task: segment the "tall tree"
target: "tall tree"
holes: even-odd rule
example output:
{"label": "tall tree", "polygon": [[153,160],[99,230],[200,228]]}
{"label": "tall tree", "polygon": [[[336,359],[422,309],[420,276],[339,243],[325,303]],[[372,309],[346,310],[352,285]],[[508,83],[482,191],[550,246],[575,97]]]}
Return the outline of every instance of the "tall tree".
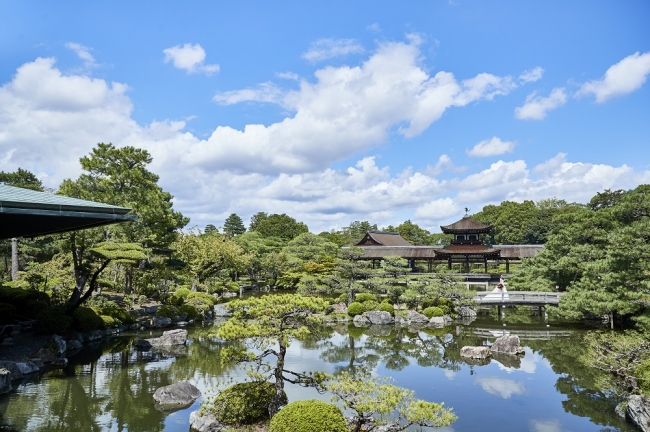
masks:
{"label": "tall tree", "polygon": [[258,212],[251,217],[251,219],[248,230],[249,232],[256,231],[257,231],[258,227],[259,227],[260,223],[268,217],[268,214],[265,212]]}
{"label": "tall tree", "polygon": [[223,229],[225,234],[231,237],[243,234],[246,230],[245,225],[244,227],[243,220],[237,214],[233,213],[225,220]]}
{"label": "tall tree", "polygon": [[265,237],[277,237],[287,241],[291,240],[301,234],[309,232],[306,224],[297,221],[293,218],[285,214],[272,214],[260,221],[254,230],[258,232]]}

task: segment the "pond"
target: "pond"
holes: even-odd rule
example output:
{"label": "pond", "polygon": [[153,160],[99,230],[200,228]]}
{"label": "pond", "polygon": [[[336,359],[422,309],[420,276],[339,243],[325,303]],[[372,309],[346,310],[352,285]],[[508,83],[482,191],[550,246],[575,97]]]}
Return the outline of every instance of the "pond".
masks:
{"label": "pond", "polygon": [[[290,347],[287,358],[288,369],[302,371],[319,370],[332,373],[365,365],[381,376],[391,376],[398,385],[414,390],[418,398],[436,402],[444,401],[447,407],[452,407],[459,418],[447,431],[476,431],[481,430],[554,432],[565,431],[636,430],[613,413],[616,402],[595,387],[598,372],[575,361],[582,351],[581,337],[587,329],[574,325],[545,323],[543,318],[524,313],[508,314],[504,322],[486,311],[469,324],[436,329],[379,326],[363,329],[345,325],[331,327],[329,337],[296,342]],[[175,352],[154,354],[135,351],[136,339],[158,336],[154,331],[122,335],[91,347],[71,358],[67,369],[51,372],[24,384],[16,391],[0,398],[0,431],[189,431],[189,413],[199,408],[201,399],[189,408],[171,413],[156,411],[152,397],[156,388],[180,381],[189,381],[205,393],[213,392],[219,382],[242,379],[242,372],[234,366],[221,367],[218,354],[225,345],[211,335],[218,322],[189,328],[190,345]],[[461,347],[492,342],[505,332],[519,335],[526,350],[523,358],[499,357],[484,365],[468,363],[458,355]],[[319,395],[315,390],[287,385],[289,401],[310,398],[329,400],[329,394]]]}

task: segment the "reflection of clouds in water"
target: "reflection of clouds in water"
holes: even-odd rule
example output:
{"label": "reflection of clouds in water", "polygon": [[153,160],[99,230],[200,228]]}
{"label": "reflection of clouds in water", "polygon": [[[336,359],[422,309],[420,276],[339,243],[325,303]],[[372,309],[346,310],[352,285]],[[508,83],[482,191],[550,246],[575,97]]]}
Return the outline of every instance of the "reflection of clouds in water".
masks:
{"label": "reflection of clouds in water", "polygon": [[543,421],[539,420],[530,420],[530,432],[558,432],[562,431],[562,429],[559,420],[547,420]]}
{"label": "reflection of clouds in water", "polygon": [[443,373],[447,379],[452,380],[456,377],[456,372],[450,370],[446,370],[446,368]]}
{"label": "reflection of clouds in water", "polygon": [[[520,367],[518,368],[505,366],[496,360],[493,359],[492,362],[497,364],[500,369],[506,371],[507,373],[511,373],[514,371],[520,371],[531,374],[535,373],[537,367],[537,363],[543,358],[539,354],[535,353],[529,348],[525,346],[525,355],[520,361]],[[547,361],[546,360],[547,366],[550,366]]]}
{"label": "reflection of clouds in water", "polygon": [[525,386],[523,383],[512,380],[495,377],[482,377],[475,380],[483,389],[490,394],[498,396],[504,399],[509,399],[514,394],[525,394]]}

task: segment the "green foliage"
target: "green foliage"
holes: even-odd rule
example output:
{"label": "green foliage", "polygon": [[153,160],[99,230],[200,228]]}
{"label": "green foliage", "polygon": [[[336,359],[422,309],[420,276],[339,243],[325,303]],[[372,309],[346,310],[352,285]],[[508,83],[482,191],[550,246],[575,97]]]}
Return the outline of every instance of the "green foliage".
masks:
{"label": "green foliage", "polygon": [[162,305],[157,308],[157,309],[155,314],[159,316],[166,317],[172,319],[179,316],[179,311],[177,307],[169,305]]}
{"label": "green foliage", "polygon": [[309,232],[306,224],[299,222],[285,214],[271,214],[255,225],[254,230],[260,233],[264,237],[277,237],[287,241],[294,239],[300,234]]}
{"label": "green foliage", "polygon": [[0,303],[0,323],[10,323],[13,317],[16,313],[16,307],[11,304],[7,303]]}
{"label": "green foliage", "polygon": [[117,321],[122,324],[130,324],[135,323],[135,319],[126,309],[116,306],[107,306],[109,307],[104,307],[99,310],[100,315],[107,316],[111,317]]}
{"label": "green foliage", "polygon": [[390,313],[393,317],[395,312],[394,306],[390,303],[386,301],[383,301],[383,302],[379,304],[378,310],[380,311],[384,311]]}
{"label": "green foliage", "polygon": [[339,295],[336,300],[336,303],[342,303],[347,304],[349,296],[348,295],[344,293],[344,294]]}
{"label": "green foliage", "polygon": [[355,296],[355,301],[358,302],[363,303],[367,301],[377,301],[377,299],[375,295],[368,293],[360,293]]}
{"label": "green foliage", "polygon": [[10,186],[18,187],[38,191],[44,191],[43,184],[32,172],[19,168],[14,172],[0,172],[0,182]]}
{"label": "green foliage", "polygon": [[72,315],[73,321],[73,325],[75,329],[81,332],[89,332],[103,328],[104,328],[104,324],[103,320],[95,309],[88,307],[79,307],[74,311]]}
{"label": "green foliage", "polygon": [[633,373],[637,380],[638,385],[640,390],[646,397],[650,397],[650,360],[646,360],[639,365],[634,371]]}
{"label": "green foliage", "polygon": [[243,234],[246,230],[245,225],[244,227],[243,220],[237,214],[233,213],[225,220],[223,229],[224,233],[230,237],[232,237]]}
{"label": "green foliage", "polygon": [[203,317],[203,315],[200,310],[195,307],[195,306],[189,304],[185,304],[178,307],[178,310],[180,314],[186,314],[188,319],[195,320],[199,319]]}
{"label": "green foliage", "polygon": [[319,236],[306,232],[297,236],[287,243],[283,251],[288,254],[297,258],[304,262],[314,261],[315,262],[320,262],[328,257],[334,257],[338,255],[339,247],[321,236]]}
{"label": "green foliage", "polygon": [[142,246],[136,243],[125,243],[103,242],[88,250],[94,255],[102,259],[125,263],[137,263],[138,261],[147,259],[147,257]]}
{"label": "green foliage", "polygon": [[189,303],[189,300],[194,299],[201,299],[203,302],[212,306],[216,304],[217,304],[217,299],[211,295],[206,293],[200,292],[189,292],[185,298]]}
{"label": "green foliage", "polygon": [[313,399],[293,402],[285,407],[277,414],[272,419],[270,425],[269,432],[348,432],[347,424],[345,419],[339,408],[335,405],[318,400]]}
{"label": "green foliage", "polygon": [[363,314],[365,311],[364,305],[362,303],[358,302],[353,302],[349,304],[347,311],[348,315],[352,317]]}
{"label": "green foliage", "polygon": [[432,307],[425,308],[422,313],[428,318],[436,317],[440,317],[444,315],[445,314],[442,308],[436,306],[432,306]]}
{"label": "green foliage", "polygon": [[40,305],[44,302],[47,307],[50,303],[50,298],[47,294],[29,289],[6,287],[8,286],[0,286],[0,302],[10,304],[16,308],[17,314],[32,318],[44,308]]}
{"label": "green foliage", "polygon": [[369,300],[362,303],[364,311],[364,312],[373,311],[379,310],[379,304],[377,301],[373,300]]}
{"label": "green foliage", "polygon": [[47,334],[56,334],[63,335],[68,331],[73,323],[73,319],[71,316],[65,315],[63,311],[57,308],[49,308],[39,313],[36,317],[36,323],[34,327],[37,332]]}
{"label": "green foliage", "polygon": [[365,372],[352,375],[344,371],[325,387],[334,395],[333,400],[341,401],[345,408],[355,411],[357,415],[356,431],[373,420],[380,424],[395,424],[395,430],[403,430],[414,425],[433,427],[441,427],[448,426],[458,418],[450,409],[444,408],[444,404],[439,404],[415,399],[413,391],[396,386],[387,379],[382,379]]}
{"label": "green foliage", "polygon": [[119,325],[119,321],[114,318],[110,316],[104,315],[100,315],[100,317],[102,321],[105,328],[113,328]]}
{"label": "green foliage", "polygon": [[[245,382],[236,384],[226,389],[220,393],[208,407],[208,408],[220,422],[230,425],[237,424],[249,424],[254,423],[269,417],[268,408],[276,392],[275,386],[268,382]],[[286,393],[282,399],[282,405],[287,403]]]}

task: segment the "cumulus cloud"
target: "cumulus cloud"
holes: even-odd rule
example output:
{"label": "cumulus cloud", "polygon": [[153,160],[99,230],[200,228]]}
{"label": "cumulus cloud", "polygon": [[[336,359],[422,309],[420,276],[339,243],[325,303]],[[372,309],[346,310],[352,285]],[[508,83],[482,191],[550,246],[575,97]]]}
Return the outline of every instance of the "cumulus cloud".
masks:
{"label": "cumulus cloud", "polygon": [[475,382],[479,384],[484,390],[490,394],[506,399],[510,399],[514,395],[523,395],[526,391],[525,385],[521,382],[508,379],[505,379],[492,376],[493,377],[481,377],[476,379]]}
{"label": "cumulus cloud", "polygon": [[567,96],[564,88],[554,88],[548,97],[538,96],[536,92],[529,94],[526,99],[525,104],[521,107],[515,108],[515,117],[518,119],[527,119],[540,120],[545,118],[548,112],[566,104]]}
{"label": "cumulus cloud", "polygon": [[504,154],[505,153],[511,153],[516,145],[516,141],[503,141],[499,138],[495,136],[490,139],[479,142],[470,150],[465,151],[470,157],[486,157]]}
{"label": "cumulus cloud", "polygon": [[172,62],[175,68],[184,70],[188,73],[203,73],[207,75],[211,75],[219,72],[220,68],[219,64],[204,64],[206,57],[206,53],[200,44],[193,44],[187,43],[183,45],[177,45],[163,50],[165,63]]}
{"label": "cumulus cloud", "polygon": [[[447,155],[441,155],[433,168],[418,172],[408,169],[396,172],[373,156],[362,158],[349,166],[334,170],[330,164],[336,158],[349,157],[360,149],[367,150],[384,137],[389,127],[402,126],[401,133],[410,127],[409,121],[419,112],[421,96],[438,85],[437,78],[429,76],[414,63],[419,51],[407,43],[380,48],[365,64],[355,68],[326,68],[318,71],[316,83],[302,82],[300,89],[284,94],[280,104],[295,108],[296,115],[271,126],[250,125],[242,131],[222,126],[216,127],[211,137],[203,140],[186,130],[186,121],[168,120],[139,125],[132,118],[133,105],[128,95],[128,86],[78,74],[63,74],[56,66],[54,58],[40,58],[20,66],[11,80],[0,87],[0,170],[12,171],[19,167],[35,172],[47,186],[56,188],[64,178],[79,175],[79,157],[88,154],[97,142],[111,142],[118,146],[131,145],[147,149],[153,156],[152,170],[160,175],[161,185],[175,196],[175,207],[199,224],[220,223],[233,211],[246,219],[258,211],[285,213],[305,222],[316,232],[346,225],[355,220],[370,220],[381,225],[398,224],[408,217],[428,229],[438,231],[439,225],[452,222],[461,216],[463,207],[479,209],[484,205],[508,200],[541,199],[555,196],[571,201],[586,202],[598,191],[606,189],[628,189],[650,181],[650,171],[639,172],[625,165],[617,166],[571,161],[562,153],[530,169],[524,160],[494,162],[487,168],[462,174]],[[454,79],[449,97],[441,102],[443,108],[461,105],[465,87]],[[392,50],[403,56],[400,67],[388,61],[392,56],[381,50]],[[387,91],[381,83],[395,83],[402,86],[402,91]],[[396,68],[390,73],[378,71],[388,65]],[[442,180],[437,177],[443,171],[451,175]],[[395,110],[385,101],[393,101],[399,106]],[[348,91],[351,85],[358,86],[358,92]],[[336,79],[345,81],[335,86]]]}
{"label": "cumulus cloud", "polygon": [[325,60],[350,54],[359,54],[364,52],[364,48],[359,42],[354,39],[345,39],[323,38],[312,43],[308,50],[301,57],[311,62],[316,62]]}
{"label": "cumulus cloud", "polygon": [[278,78],[290,80],[296,80],[296,82],[299,78],[299,75],[293,72],[280,72],[282,73],[277,73],[276,75]]}
{"label": "cumulus cloud", "polygon": [[582,85],[576,95],[579,96],[590,94],[594,95],[597,103],[602,103],[612,98],[628,94],[640,88],[645,82],[650,71],[650,51],[643,54],[636,52],[610,67],[606,72],[603,78],[590,81]]}
{"label": "cumulus cloud", "polygon": [[533,69],[525,71],[519,76],[519,81],[523,83],[535,82],[541,79],[544,73],[544,69],[538,66]]}
{"label": "cumulus cloud", "polygon": [[97,67],[97,64],[94,57],[90,52],[92,49],[78,43],[69,42],[65,44],[66,48],[70,49],[75,52],[80,59],[84,61],[84,67],[87,69],[91,69]]}
{"label": "cumulus cloud", "polygon": [[218,94],[213,97],[213,100],[223,105],[229,105],[247,101],[274,103],[279,103],[284,95],[281,89],[272,83],[268,82],[259,85],[255,88],[254,88],[223,92]]}

